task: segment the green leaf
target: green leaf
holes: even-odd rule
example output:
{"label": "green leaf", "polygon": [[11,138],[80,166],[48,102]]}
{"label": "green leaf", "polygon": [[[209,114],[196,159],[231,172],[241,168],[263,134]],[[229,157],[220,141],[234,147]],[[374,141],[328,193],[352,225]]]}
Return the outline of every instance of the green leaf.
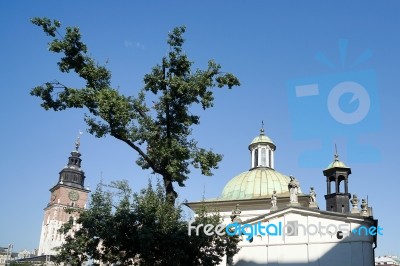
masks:
{"label": "green leaf", "polygon": [[134,95],[127,96],[122,94],[118,89],[111,87],[111,72],[107,67],[96,62],[88,53],[88,48],[82,40],[82,36],[78,27],[67,27],[62,31],[60,21],[44,18],[32,18],[32,23],[40,27],[50,37],[49,50],[60,55],[58,63],[59,70],[66,73],[73,72],[85,81],[85,86],[81,88],[71,88],[56,81],[48,82],[31,90],[31,95],[41,98],[41,106],[46,110],[61,111],[72,108],[82,108],[88,112],[84,117],[88,132],[97,137],[102,137],[110,135],[124,142],[138,154],[137,164],[144,169],[149,169],[162,176],[165,189],[165,196],[170,204],[174,204],[177,194],[174,189],[174,183],[183,187],[191,172],[191,166],[200,169],[202,174],[208,176],[212,175],[212,170],[218,168],[218,164],[222,159],[222,155],[198,146],[197,141],[191,139],[192,130],[194,126],[200,124],[200,114],[195,112],[195,105],[200,105],[204,110],[214,106],[214,89],[225,87],[230,88],[241,85],[239,81],[232,73],[225,73],[221,71],[221,66],[212,60],[208,61],[208,66],[206,70],[192,69],[193,63],[183,51],[185,26],[176,27],[168,35],[167,43],[169,47],[169,52],[167,56],[162,57],[160,64],[153,67],[150,73],[144,76],[144,87]]}

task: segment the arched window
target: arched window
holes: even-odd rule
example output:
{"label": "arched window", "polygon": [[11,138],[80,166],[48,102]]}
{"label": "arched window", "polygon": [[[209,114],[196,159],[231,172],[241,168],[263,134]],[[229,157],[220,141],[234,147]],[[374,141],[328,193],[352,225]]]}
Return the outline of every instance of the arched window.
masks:
{"label": "arched window", "polygon": [[266,166],[266,150],[267,149],[263,148],[261,150],[261,164],[262,166]]}
{"label": "arched window", "polygon": [[255,149],[254,158],[254,167],[257,167],[258,165],[258,149]]}
{"label": "arched window", "polygon": [[330,193],[332,193],[332,194],[337,192],[336,189],[336,185],[335,180],[329,180]]}
{"label": "arched window", "polygon": [[338,183],[339,181],[338,187],[339,191],[336,192],[341,193],[347,193],[346,189],[345,188],[345,177],[341,175],[341,176],[338,177]]}

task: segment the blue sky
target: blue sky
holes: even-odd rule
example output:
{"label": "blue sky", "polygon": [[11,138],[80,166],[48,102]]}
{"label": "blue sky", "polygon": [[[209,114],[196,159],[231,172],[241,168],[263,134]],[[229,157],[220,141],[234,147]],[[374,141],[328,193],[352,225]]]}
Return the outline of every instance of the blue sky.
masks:
{"label": "blue sky", "polygon": [[[71,110],[56,113],[39,108],[40,100],[29,95],[30,88],[55,79],[71,86],[80,86],[83,82],[73,75],[60,74],[56,65],[58,56],[47,52],[48,38],[36,27],[29,22],[31,17],[42,16],[59,19],[63,25],[79,25],[91,54],[101,63],[107,62],[113,74],[112,84],[124,93],[134,95],[143,85],[142,78],[167,53],[166,36],[173,27],[183,25],[187,27],[185,51],[198,68],[205,68],[209,59],[214,59],[222,65],[222,70],[236,74],[242,83],[241,87],[230,90],[216,89],[215,108],[200,113],[201,125],[194,129],[194,135],[202,146],[224,154],[224,159],[213,177],[204,177],[194,170],[184,188],[177,188],[181,200],[198,201],[204,194],[206,198],[218,197],[226,183],[237,174],[248,170],[250,162],[247,146],[259,131],[261,120],[264,120],[266,133],[276,143],[275,168],[280,172],[293,175],[300,180],[303,191],[308,192],[310,185],[315,187],[321,209],[325,208],[324,196],[326,187],[322,171],[333,159],[334,143],[337,143],[341,160],[353,168],[348,190],[362,198],[369,197],[369,203],[385,234],[378,239],[377,255],[390,253],[400,255],[398,240],[400,235],[397,228],[398,210],[396,203],[398,194],[399,128],[398,108],[400,76],[400,37],[398,32],[400,4],[393,0],[380,5],[367,1],[338,1],[327,3],[319,1],[255,1],[251,2],[213,1],[190,2],[178,1],[148,1],[140,3],[131,1],[34,1],[0,1],[1,57],[0,72],[2,76],[0,102],[2,127],[0,131],[1,163],[0,187],[2,196],[0,227],[0,247],[13,243],[16,250],[38,248],[43,211],[50,197],[49,189],[56,183],[59,172],[66,163],[79,130],[85,131],[86,127],[83,121],[84,110]],[[157,180],[150,172],[142,171],[135,163],[137,156],[129,147],[109,137],[98,139],[87,133],[82,136],[81,152],[88,185],[94,188],[102,177],[105,182],[118,179],[127,179],[135,190],[145,187],[148,179]],[[337,122],[328,110],[330,91],[345,80],[359,83],[369,94],[369,111],[360,122],[349,125]],[[301,99],[293,96],[295,86],[317,83],[321,96]],[[338,106],[347,113],[355,112],[365,98],[351,101],[351,93],[341,96]],[[365,52],[371,55],[359,64],[353,65]],[[329,60],[316,60],[317,53],[325,55]]]}

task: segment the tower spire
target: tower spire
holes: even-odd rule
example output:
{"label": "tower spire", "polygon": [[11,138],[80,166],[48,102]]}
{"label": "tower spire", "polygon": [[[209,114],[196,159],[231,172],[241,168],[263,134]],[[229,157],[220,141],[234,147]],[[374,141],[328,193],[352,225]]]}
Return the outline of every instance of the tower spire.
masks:
{"label": "tower spire", "polygon": [[262,120],[260,132],[260,135],[264,135],[264,124],[263,120]]}
{"label": "tower spire", "polygon": [[75,150],[78,151],[80,146],[80,136],[84,133],[80,131],[79,132],[76,142],[75,140]]}
{"label": "tower spire", "polygon": [[339,157],[337,149],[337,146],[335,142],[335,148],[334,161],[339,161]]}
{"label": "tower spire", "polygon": [[85,189],[84,184],[85,176],[84,172],[81,168],[81,161],[82,163],[81,154],[79,151],[80,143],[80,138],[83,133],[80,130],[78,136],[75,142],[75,150],[72,151],[70,157],[68,158],[68,162],[66,166],[60,171],[59,176],[59,184],[63,184],[67,186],[76,188],[81,189]]}

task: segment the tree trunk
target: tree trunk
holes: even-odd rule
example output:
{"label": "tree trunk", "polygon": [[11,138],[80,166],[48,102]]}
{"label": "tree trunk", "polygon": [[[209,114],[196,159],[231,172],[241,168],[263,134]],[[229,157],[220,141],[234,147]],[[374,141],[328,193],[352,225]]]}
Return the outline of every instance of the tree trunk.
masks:
{"label": "tree trunk", "polygon": [[172,205],[176,204],[175,203],[175,201],[178,195],[176,191],[174,190],[172,181],[171,177],[167,176],[163,176],[164,183],[166,195],[166,200]]}

